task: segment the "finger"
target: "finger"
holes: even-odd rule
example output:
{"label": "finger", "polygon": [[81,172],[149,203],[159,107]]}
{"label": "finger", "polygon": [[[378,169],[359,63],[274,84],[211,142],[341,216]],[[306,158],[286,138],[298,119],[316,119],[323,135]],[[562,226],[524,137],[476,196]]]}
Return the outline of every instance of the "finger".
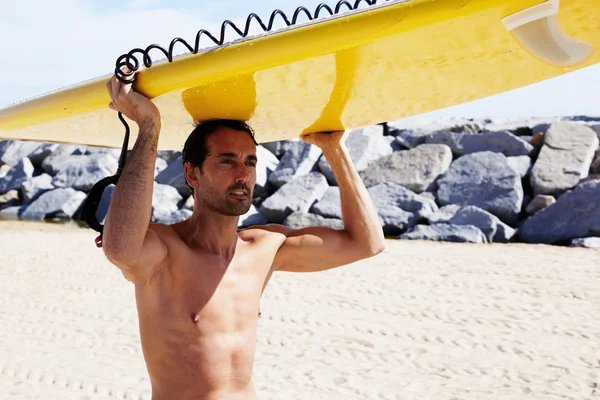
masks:
{"label": "finger", "polygon": [[115,111],[117,111],[113,103],[114,102],[110,102],[108,106],[109,108]]}

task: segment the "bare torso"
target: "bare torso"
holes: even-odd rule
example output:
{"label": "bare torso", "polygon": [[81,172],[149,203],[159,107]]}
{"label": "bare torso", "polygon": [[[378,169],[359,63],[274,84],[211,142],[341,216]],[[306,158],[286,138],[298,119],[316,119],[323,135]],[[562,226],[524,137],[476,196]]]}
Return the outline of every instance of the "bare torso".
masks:
{"label": "bare torso", "polygon": [[262,231],[250,230],[239,233],[235,254],[230,261],[203,251],[190,249],[175,232],[166,227],[161,235],[169,250],[168,262],[161,265],[149,283],[136,287],[136,294],[142,347],[152,386],[153,400],[171,399],[220,400],[245,400],[256,399],[252,378],[260,298],[264,287],[270,276],[272,261],[283,240],[280,236]]}

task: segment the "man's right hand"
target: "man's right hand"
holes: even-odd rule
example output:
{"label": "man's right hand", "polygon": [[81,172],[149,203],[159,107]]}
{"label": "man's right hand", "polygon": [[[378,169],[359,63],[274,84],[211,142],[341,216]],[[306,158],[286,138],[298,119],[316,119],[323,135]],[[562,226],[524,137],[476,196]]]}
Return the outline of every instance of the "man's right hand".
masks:
{"label": "man's right hand", "polygon": [[140,125],[144,123],[152,123],[156,124],[160,122],[160,114],[158,109],[152,101],[143,95],[134,91],[131,84],[125,84],[118,80],[115,75],[108,81],[106,86],[112,100],[108,107],[116,111],[119,111],[131,120]]}

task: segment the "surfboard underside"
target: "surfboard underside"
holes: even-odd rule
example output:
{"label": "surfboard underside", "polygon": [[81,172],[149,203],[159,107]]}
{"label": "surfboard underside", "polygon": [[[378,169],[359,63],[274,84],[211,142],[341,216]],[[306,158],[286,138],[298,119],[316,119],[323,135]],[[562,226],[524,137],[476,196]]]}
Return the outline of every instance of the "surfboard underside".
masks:
{"label": "surfboard underside", "polygon": [[[600,62],[600,2],[596,0],[561,0],[559,21],[567,34],[594,47],[594,54],[582,64],[568,68],[553,66],[538,59],[521,46],[502,24],[503,17],[544,2],[537,0],[409,0],[302,26],[241,41],[204,52],[156,64],[140,74],[134,89],[152,98],[161,112],[162,126],[159,149],[180,149],[196,123],[207,119],[226,118],[245,120],[254,128],[259,143],[294,138],[307,133],[354,128],[420,114],[476,100],[536,83]],[[115,112],[107,107],[110,100],[106,88],[107,76],[20,103],[0,111],[0,138],[81,144],[118,148],[122,144],[124,129]],[[134,144],[136,131],[134,127],[130,147]]]}

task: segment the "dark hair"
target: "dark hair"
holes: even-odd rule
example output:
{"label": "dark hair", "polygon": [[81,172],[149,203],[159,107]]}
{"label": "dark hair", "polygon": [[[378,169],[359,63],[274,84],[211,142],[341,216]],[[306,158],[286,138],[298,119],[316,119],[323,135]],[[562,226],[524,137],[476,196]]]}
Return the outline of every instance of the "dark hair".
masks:
{"label": "dark hair", "polygon": [[257,146],[253,129],[243,121],[227,119],[214,119],[205,121],[196,125],[195,129],[191,132],[186,141],[182,153],[182,161],[184,166],[188,162],[194,167],[198,167],[201,169],[206,156],[210,154],[210,149],[207,144],[208,138],[213,133],[219,128],[225,127],[234,130],[247,132]]}

